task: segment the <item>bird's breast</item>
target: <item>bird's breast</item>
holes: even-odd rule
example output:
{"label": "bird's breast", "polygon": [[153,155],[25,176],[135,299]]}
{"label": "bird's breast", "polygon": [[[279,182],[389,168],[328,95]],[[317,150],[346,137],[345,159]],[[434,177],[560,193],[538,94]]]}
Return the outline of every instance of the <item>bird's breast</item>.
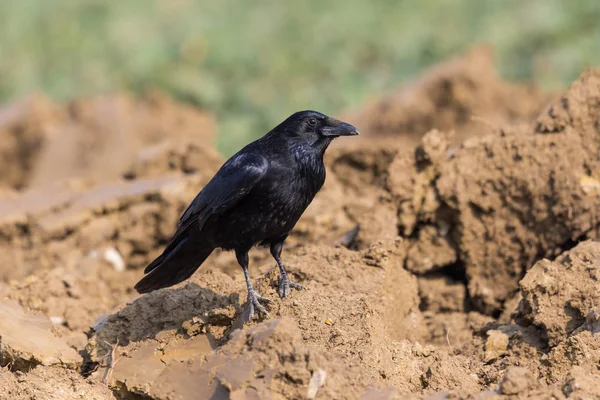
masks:
{"label": "bird's breast", "polygon": [[267,173],[239,204],[215,221],[216,237],[216,245],[225,248],[235,248],[239,246],[247,246],[259,243],[269,243],[277,238],[286,236],[293,228],[324,183],[325,179],[325,169],[322,163],[299,163],[283,165],[271,164]]}
{"label": "bird's breast", "polygon": [[325,168],[322,159],[316,159],[316,157],[304,157],[295,164],[293,168],[276,170],[277,179],[273,181],[275,184],[273,188],[276,191],[280,191],[295,198],[296,201],[306,202],[310,203],[314,197],[324,184],[325,178]]}
{"label": "bird's breast", "polygon": [[252,192],[252,197],[255,197],[253,213],[261,217],[261,222],[267,230],[284,232],[291,230],[304,211],[312,201],[324,182],[325,178],[325,169],[319,170],[299,166],[294,170],[279,168],[268,174],[258,187]]}

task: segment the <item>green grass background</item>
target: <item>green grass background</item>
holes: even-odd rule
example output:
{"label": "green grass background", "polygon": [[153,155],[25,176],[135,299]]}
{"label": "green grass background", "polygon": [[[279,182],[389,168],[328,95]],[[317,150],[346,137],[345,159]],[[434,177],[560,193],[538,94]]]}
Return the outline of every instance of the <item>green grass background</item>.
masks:
{"label": "green grass background", "polygon": [[246,142],[260,135],[293,111],[309,108],[331,113],[361,104],[366,97],[379,95],[413,76],[425,67],[478,43],[495,44],[499,69],[505,77],[514,80],[533,80],[550,89],[570,83],[586,66],[600,65],[600,0],[434,0],[430,1],[350,0],[343,1],[225,0],[203,1],[181,0],[0,0],[0,103],[6,103],[34,91],[42,91],[60,100],[101,92],[120,90],[142,91],[150,87],[157,87],[181,99],[207,108],[216,114],[219,122],[218,148],[228,155]]}

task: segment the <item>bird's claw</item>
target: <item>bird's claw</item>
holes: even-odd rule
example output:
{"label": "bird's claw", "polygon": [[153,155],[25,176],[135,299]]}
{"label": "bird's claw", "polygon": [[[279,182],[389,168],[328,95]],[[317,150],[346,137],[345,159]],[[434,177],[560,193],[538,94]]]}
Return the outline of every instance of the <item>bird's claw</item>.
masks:
{"label": "bird's claw", "polygon": [[289,280],[288,276],[283,277],[279,276],[278,279],[278,293],[280,297],[282,299],[286,297],[290,294],[290,288],[292,288],[298,290],[302,290],[304,287],[301,285],[293,282]]}
{"label": "bird's claw", "polygon": [[268,317],[269,315],[265,308],[261,303],[268,304],[272,301],[267,298],[261,296],[254,293],[248,294],[248,303],[243,313],[244,322],[251,321],[256,311],[264,317]]}

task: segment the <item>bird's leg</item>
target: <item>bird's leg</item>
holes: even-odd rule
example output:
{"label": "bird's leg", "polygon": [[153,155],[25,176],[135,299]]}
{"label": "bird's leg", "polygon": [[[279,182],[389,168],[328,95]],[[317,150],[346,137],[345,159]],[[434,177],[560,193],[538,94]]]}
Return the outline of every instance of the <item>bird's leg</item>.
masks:
{"label": "bird's leg", "polygon": [[281,276],[278,279],[278,293],[280,298],[284,298],[288,296],[290,292],[290,288],[295,288],[293,289],[299,290],[304,289],[302,285],[295,283],[289,280],[288,276],[281,259],[281,254],[283,242],[271,245],[270,251],[277,263],[280,271]]}
{"label": "bird's leg", "polygon": [[248,270],[248,251],[240,252],[236,251],[236,258],[243,270],[247,287],[248,297],[247,305],[244,311],[243,316],[245,322],[249,321],[253,318],[255,311],[256,311],[264,316],[268,316],[268,313],[261,302],[266,304],[270,302],[270,300],[259,295],[253,289]]}

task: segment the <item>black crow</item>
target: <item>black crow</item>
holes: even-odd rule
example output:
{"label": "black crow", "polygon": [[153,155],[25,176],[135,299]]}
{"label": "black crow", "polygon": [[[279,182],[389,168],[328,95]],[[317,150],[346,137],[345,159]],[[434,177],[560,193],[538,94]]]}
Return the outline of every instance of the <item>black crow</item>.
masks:
{"label": "black crow", "polygon": [[261,138],[249,144],[228,160],[195,198],[181,217],[176,232],[161,255],[144,269],[146,274],[134,287],[140,294],[177,284],[190,277],[215,249],[234,250],[238,262],[243,270],[248,292],[248,301],[244,315],[244,320],[250,320],[256,311],[268,315],[262,304],[270,301],[256,294],[252,286],[248,271],[248,252],[255,245],[269,246],[271,253],[278,265],[281,275],[278,280],[278,293],[281,298],[287,297],[291,288],[302,289],[301,285],[291,282],[288,277],[281,258],[282,245],[305,210],[324,183],[326,174],[323,158],[325,152],[332,140],[340,136],[359,135],[358,130],[351,125],[314,111],[302,111],[294,114]]}

